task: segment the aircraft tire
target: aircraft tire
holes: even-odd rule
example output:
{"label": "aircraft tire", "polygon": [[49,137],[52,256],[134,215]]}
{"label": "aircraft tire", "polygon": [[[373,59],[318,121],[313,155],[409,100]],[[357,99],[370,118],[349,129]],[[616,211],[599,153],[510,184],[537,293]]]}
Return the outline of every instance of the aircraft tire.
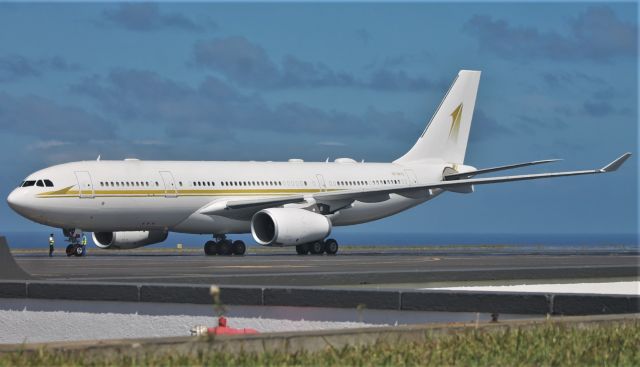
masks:
{"label": "aircraft tire", "polygon": [[231,251],[234,255],[238,255],[241,256],[245,254],[246,250],[246,246],[244,242],[240,240],[237,240],[232,243],[231,250]]}
{"label": "aircraft tire", "polygon": [[337,241],[333,239],[329,239],[324,242],[324,244],[325,252],[330,255],[335,255],[338,251],[339,247]]}
{"label": "aircraft tire", "polygon": [[65,251],[67,256],[69,257],[74,255],[74,246],[71,244],[69,244],[66,248],[66,250]]}
{"label": "aircraft tire", "polygon": [[218,243],[217,250],[217,254],[227,256],[231,254],[231,252],[232,244],[230,240],[223,240],[219,242]]}
{"label": "aircraft tire", "polygon": [[309,245],[311,254],[316,255],[320,255],[325,251],[325,247],[323,242],[322,241],[318,241],[311,244]]}
{"label": "aircraft tire", "polygon": [[309,252],[309,248],[308,244],[303,244],[301,245],[297,245],[296,247],[296,251],[298,255],[307,255]]}
{"label": "aircraft tire", "polygon": [[216,254],[215,247],[215,242],[213,241],[207,241],[204,246],[204,251],[207,256],[215,255]]}
{"label": "aircraft tire", "polygon": [[84,250],[82,246],[78,245],[75,245],[73,251],[75,256],[80,257],[84,254]]}

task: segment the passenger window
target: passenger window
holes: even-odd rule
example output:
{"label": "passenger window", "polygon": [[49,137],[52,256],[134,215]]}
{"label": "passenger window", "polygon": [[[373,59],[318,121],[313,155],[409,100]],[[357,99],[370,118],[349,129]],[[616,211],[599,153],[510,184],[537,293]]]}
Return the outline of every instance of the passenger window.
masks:
{"label": "passenger window", "polygon": [[45,179],[44,182],[46,187],[52,187],[54,186],[51,180]]}

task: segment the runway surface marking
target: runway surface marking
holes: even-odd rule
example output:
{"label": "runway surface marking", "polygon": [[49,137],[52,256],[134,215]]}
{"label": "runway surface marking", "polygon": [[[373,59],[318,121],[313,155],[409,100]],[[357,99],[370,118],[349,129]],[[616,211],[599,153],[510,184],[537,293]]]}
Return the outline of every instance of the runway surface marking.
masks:
{"label": "runway surface marking", "polygon": [[270,269],[275,268],[307,268],[314,267],[311,265],[214,265],[205,267],[206,269],[214,268],[227,268],[232,269],[236,268],[241,269],[262,269],[266,268]]}

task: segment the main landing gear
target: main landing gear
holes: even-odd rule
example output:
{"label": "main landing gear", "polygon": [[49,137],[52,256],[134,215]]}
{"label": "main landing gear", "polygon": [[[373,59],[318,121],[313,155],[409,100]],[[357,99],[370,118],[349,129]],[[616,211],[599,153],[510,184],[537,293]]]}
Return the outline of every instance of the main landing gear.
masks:
{"label": "main landing gear", "polygon": [[304,244],[296,246],[296,250],[297,254],[301,255],[305,255],[310,253],[314,255],[320,255],[326,253],[329,255],[335,255],[338,251],[338,244],[336,240],[332,239],[327,239],[327,240]]}
{"label": "main landing gear", "polygon": [[243,241],[239,240],[233,241],[227,239],[225,235],[216,235],[213,240],[206,242],[204,246],[204,251],[206,255],[244,255],[246,251],[246,247]]}

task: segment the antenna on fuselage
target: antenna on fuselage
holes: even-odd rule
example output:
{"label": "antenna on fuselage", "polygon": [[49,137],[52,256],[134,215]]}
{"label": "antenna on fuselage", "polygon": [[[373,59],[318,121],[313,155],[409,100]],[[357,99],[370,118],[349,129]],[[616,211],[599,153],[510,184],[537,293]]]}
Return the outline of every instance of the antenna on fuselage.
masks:
{"label": "antenna on fuselage", "polygon": [[101,155],[98,155],[97,159],[96,160],[96,161],[100,161],[101,157]]}

